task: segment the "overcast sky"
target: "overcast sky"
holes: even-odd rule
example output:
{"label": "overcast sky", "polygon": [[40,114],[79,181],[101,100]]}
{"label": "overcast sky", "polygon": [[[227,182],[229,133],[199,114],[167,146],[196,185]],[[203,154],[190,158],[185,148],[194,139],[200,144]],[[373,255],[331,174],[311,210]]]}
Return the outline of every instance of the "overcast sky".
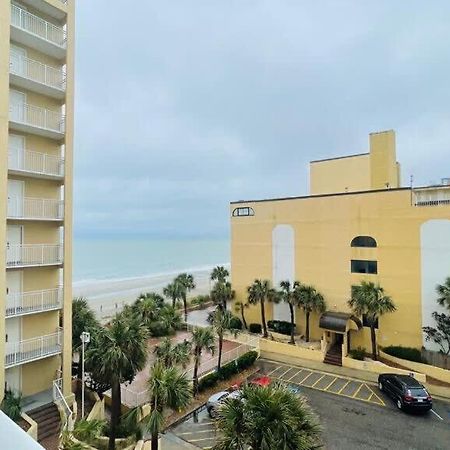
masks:
{"label": "overcast sky", "polygon": [[76,236],[117,236],[133,234],[160,237],[227,237],[229,228],[228,205],[231,200],[307,194],[309,160],[368,151],[368,132],[390,129],[397,131],[397,154],[405,183],[413,173],[417,184],[425,184],[450,175],[450,1],[374,0],[140,0],[82,0],[77,2],[75,209]]}

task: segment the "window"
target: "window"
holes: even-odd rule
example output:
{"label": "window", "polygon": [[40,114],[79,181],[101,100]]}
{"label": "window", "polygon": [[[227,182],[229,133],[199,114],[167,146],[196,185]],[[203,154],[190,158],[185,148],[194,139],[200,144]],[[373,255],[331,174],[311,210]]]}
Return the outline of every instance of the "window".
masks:
{"label": "window", "polygon": [[[370,327],[370,325],[367,319],[367,318],[366,314],[363,314],[362,320],[363,324],[363,327]],[[377,330],[379,326],[378,321],[378,317],[375,322],[375,327]]]}
{"label": "window", "polygon": [[375,239],[369,236],[358,236],[353,239],[351,243],[351,247],[367,247],[372,248],[377,247],[377,243]]}
{"label": "window", "polygon": [[254,216],[255,214],[253,208],[249,207],[241,207],[233,210],[233,214],[232,212],[233,217],[250,216]]}
{"label": "window", "polygon": [[351,272],[353,273],[370,274],[376,274],[378,273],[377,268],[377,261],[361,260],[351,260]]}

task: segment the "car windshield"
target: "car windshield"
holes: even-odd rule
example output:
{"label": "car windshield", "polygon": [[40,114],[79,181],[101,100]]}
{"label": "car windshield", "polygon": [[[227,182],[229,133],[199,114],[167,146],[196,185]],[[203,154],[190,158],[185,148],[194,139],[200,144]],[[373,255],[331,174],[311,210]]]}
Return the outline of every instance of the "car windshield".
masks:
{"label": "car windshield", "polygon": [[411,396],[418,397],[427,397],[428,395],[426,391],[422,388],[410,388],[409,391]]}

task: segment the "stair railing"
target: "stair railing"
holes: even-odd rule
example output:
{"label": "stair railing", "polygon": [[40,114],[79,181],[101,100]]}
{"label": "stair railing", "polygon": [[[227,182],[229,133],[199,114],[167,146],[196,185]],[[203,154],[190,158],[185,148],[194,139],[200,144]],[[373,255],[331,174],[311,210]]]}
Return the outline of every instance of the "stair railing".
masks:
{"label": "stair railing", "polygon": [[63,430],[65,429],[69,431],[73,431],[73,413],[66,400],[61,390],[62,386],[62,378],[53,381],[53,398],[55,402],[60,402],[63,406],[65,418],[65,422],[63,426]]}

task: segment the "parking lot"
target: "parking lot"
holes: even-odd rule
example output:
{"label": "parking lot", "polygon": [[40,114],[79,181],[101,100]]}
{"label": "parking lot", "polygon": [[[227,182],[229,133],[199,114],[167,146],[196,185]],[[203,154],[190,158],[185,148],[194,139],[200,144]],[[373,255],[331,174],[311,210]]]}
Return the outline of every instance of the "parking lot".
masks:
{"label": "parking lot", "polygon": [[[401,450],[441,450],[450,448],[450,404],[434,399],[432,412],[422,415],[408,413],[398,410],[391,399],[377,389],[377,385],[319,371],[263,360],[259,360],[260,373],[294,386],[298,393],[305,396],[312,408],[318,416],[323,428],[324,448],[330,450],[360,450],[378,449]],[[199,413],[197,421],[191,418],[171,430],[180,438],[202,449],[209,449],[214,445],[216,436],[215,426],[205,410]]]}

